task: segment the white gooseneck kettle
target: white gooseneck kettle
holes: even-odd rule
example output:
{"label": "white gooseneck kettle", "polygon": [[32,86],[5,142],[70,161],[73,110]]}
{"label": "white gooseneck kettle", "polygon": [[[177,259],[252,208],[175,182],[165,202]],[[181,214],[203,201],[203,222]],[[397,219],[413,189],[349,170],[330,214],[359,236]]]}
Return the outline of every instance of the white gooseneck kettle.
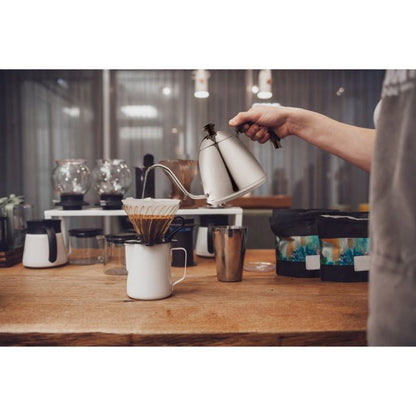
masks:
{"label": "white gooseneck kettle", "polygon": [[[214,130],[214,124],[208,124],[203,128],[207,133],[200,145],[199,158],[199,168],[203,187],[204,195],[195,195],[190,193],[186,190],[172,171],[167,167],[161,164],[153,164],[146,172],[145,181],[150,170],[156,167],[162,168],[165,172],[184,194],[193,199],[206,199],[208,205],[215,207],[223,205],[227,202],[241,196],[262,185],[266,179],[266,175],[262,167],[252,154],[244,145],[237,136]],[[279,147],[278,141],[276,141],[275,147]],[[277,135],[273,140],[278,140]]]}

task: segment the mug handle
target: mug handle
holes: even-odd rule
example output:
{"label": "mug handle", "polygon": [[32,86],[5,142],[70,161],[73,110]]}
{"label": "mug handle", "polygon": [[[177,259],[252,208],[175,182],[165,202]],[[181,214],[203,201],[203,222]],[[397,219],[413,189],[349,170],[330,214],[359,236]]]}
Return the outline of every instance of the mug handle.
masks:
{"label": "mug handle", "polygon": [[177,283],[179,283],[184,280],[186,276],[186,272],[187,266],[186,267],[187,261],[187,252],[185,248],[181,247],[174,247],[176,248],[171,248],[171,252],[175,250],[180,250],[184,252],[185,258],[184,264],[185,264],[184,268],[184,272],[182,277],[179,279],[171,283],[173,288]]}

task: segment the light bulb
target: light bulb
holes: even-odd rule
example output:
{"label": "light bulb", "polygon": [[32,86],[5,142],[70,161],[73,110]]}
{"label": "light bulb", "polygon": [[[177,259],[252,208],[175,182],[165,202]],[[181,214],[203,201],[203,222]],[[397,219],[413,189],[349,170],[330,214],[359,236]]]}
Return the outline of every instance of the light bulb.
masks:
{"label": "light bulb", "polygon": [[197,98],[207,98],[209,96],[209,92],[207,91],[195,91],[194,96]]}
{"label": "light bulb", "polygon": [[272,96],[272,79],[271,70],[261,70],[259,73],[259,91],[257,95],[258,98],[263,99],[270,99]]}
{"label": "light bulb", "polygon": [[166,86],[166,88],[165,86],[162,90],[162,93],[167,96],[171,95],[171,88]]}
{"label": "light bulb", "polygon": [[258,98],[261,99],[270,99],[272,97],[272,93],[268,91],[259,91],[257,95]]}

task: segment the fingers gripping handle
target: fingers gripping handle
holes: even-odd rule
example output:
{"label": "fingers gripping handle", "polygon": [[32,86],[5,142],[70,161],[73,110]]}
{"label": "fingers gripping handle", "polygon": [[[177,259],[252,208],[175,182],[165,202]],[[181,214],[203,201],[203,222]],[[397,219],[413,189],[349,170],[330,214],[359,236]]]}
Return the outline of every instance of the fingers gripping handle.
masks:
{"label": "fingers gripping handle", "polygon": [[[281,139],[280,138],[271,127],[268,131],[270,135],[270,140],[273,145],[275,149],[283,147],[282,146],[280,142]],[[241,133],[242,131],[243,125],[247,124],[251,126],[251,125],[255,123],[250,121],[243,123],[243,124],[236,127],[236,131],[237,133]]]}

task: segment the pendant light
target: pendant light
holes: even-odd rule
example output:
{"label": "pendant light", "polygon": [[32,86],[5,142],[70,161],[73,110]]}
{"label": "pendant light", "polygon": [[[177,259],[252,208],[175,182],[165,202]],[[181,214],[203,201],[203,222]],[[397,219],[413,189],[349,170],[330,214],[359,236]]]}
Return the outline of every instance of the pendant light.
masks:
{"label": "pendant light", "polygon": [[209,95],[208,84],[208,80],[210,76],[210,72],[206,70],[201,69],[199,70],[195,70],[193,73],[193,78],[195,81],[195,87],[194,96],[197,98],[207,98]]}
{"label": "pendant light", "polygon": [[259,90],[256,96],[260,99],[270,99],[272,96],[272,77],[271,70],[261,70],[259,73]]}

